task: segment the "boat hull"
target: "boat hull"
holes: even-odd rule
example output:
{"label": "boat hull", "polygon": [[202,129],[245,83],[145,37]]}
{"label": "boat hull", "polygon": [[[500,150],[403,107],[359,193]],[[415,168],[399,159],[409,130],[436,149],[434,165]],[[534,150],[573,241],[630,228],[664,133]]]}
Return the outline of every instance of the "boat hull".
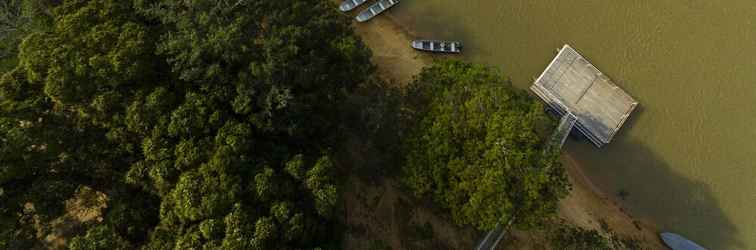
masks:
{"label": "boat hull", "polygon": [[369,20],[382,13],[388,9],[394,6],[400,2],[400,0],[381,0],[376,3],[372,5],[358,14],[355,18],[358,22],[365,22]]}
{"label": "boat hull", "polygon": [[668,246],[673,250],[706,250],[706,249],[695,243],[677,234],[665,232],[660,234],[661,237],[664,243]]}
{"label": "boat hull", "polygon": [[422,51],[438,53],[461,53],[463,46],[461,42],[451,41],[427,40],[415,40],[410,44],[414,49]]}
{"label": "boat hull", "polygon": [[341,12],[347,12],[352,10],[368,1],[366,0],[344,0],[341,4],[339,8]]}

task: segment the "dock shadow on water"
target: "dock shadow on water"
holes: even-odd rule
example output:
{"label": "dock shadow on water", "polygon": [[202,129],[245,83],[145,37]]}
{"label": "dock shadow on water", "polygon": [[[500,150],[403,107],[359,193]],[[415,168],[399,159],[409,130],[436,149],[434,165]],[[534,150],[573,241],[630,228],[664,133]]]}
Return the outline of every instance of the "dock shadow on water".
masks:
{"label": "dock shadow on water", "polygon": [[[713,192],[708,184],[688,178],[680,174],[661,157],[641,142],[619,138],[614,142],[601,149],[595,149],[589,142],[570,140],[564,147],[582,166],[588,176],[608,195],[614,196],[621,193],[621,197],[615,197],[633,216],[654,221],[659,225],[661,231],[675,232],[709,249],[746,249],[745,245],[739,238],[739,233],[733,222],[726,216]],[[626,128],[632,127],[631,121]]]}

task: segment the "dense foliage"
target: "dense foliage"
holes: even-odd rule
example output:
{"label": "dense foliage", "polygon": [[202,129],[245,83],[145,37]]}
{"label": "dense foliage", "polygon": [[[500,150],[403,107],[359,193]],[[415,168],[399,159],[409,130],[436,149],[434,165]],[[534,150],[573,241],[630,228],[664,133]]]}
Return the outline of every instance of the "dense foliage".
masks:
{"label": "dense foliage", "polygon": [[587,229],[577,226],[568,224],[563,221],[553,221],[545,227],[544,233],[547,235],[548,243],[553,249],[578,250],[590,249],[595,250],[626,250],[630,249],[634,250],[651,249],[634,238],[629,238],[621,236],[614,232],[601,220],[599,222],[602,226],[601,230],[591,229]]}
{"label": "dense foliage", "polygon": [[418,197],[430,197],[439,204],[450,211],[454,221],[459,224],[469,224],[481,229],[491,229],[498,223],[514,220],[516,226],[525,227],[538,224],[543,218],[555,213],[558,200],[566,195],[569,185],[563,169],[557,159],[557,154],[548,148],[547,138],[554,125],[544,113],[542,105],[531,98],[523,91],[514,89],[509,82],[488,68],[456,61],[444,61],[427,68],[415,79],[409,94],[415,108],[413,117],[417,122],[405,141],[406,161],[404,165],[404,182]]}
{"label": "dense foliage", "polygon": [[18,45],[27,34],[33,31],[39,31],[46,30],[49,25],[52,21],[52,14],[47,10],[57,2],[57,0],[5,0],[0,2],[0,74],[1,74],[13,68],[17,62]]}
{"label": "dense foliage", "polygon": [[589,230],[564,224],[560,224],[549,232],[549,240],[551,245],[554,249],[575,250],[582,250],[587,249],[602,250],[621,249],[619,248],[612,248],[610,242],[596,230]]}
{"label": "dense foliage", "polygon": [[[349,20],[337,13],[330,0],[159,0],[10,0],[0,3],[0,213],[0,249],[27,249],[39,246],[40,239],[51,233],[47,225],[67,212],[65,206],[83,186],[107,194],[107,206],[101,222],[90,222],[68,240],[69,249],[338,249],[340,233],[333,219],[343,179],[332,149],[343,145],[342,133],[359,136],[381,148],[380,161],[356,170],[372,174],[388,172],[383,165],[403,157],[403,182],[419,197],[429,197],[448,210],[456,222],[486,229],[511,219],[520,227],[533,226],[555,211],[557,200],[566,194],[568,184],[563,170],[546,139],[554,126],[542,111],[543,107],[488,68],[455,61],[440,62],[424,70],[409,88],[405,107],[398,92],[376,91],[383,83],[369,79],[373,70],[369,51],[352,32]],[[362,94],[354,91],[363,82]]]}
{"label": "dense foliage", "polygon": [[371,73],[370,53],[349,28],[349,20],[338,14],[330,1],[316,0],[251,1],[197,0],[128,1],[114,0],[67,0],[50,2],[57,7],[45,9],[53,18],[47,27],[35,29],[25,35],[19,49],[17,67],[3,75],[0,85],[0,248],[29,248],[37,229],[32,225],[46,222],[63,213],[62,205],[79,185],[91,186],[109,195],[104,222],[71,240],[72,249],[297,249],[333,246],[338,241],[331,217],[339,195],[339,183],[334,177],[336,167],[329,150],[338,140],[337,128],[342,100]]}

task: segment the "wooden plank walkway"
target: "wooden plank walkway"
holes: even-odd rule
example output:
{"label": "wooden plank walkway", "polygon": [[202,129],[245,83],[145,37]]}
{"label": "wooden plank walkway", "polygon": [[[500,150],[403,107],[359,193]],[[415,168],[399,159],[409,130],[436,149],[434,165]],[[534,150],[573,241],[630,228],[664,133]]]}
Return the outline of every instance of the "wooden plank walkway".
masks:
{"label": "wooden plank walkway", "polygon": [[498,245],[507,233],[514,222],[514,218],[512,218],[504,225],[498,223],[495,228],[488,232],[484,239],[480,241],[478,245],[476,246],[475,250],[494,250]]}
{"label": "wooden plank walkway", "polygon": [[475,250],[491,250],[495,249],[498,244],[503,238],[506,232],[500,223],[495,228],[487,233],[483,240],[476,246]]}
{"label": "wooden plank walkway", "polygon": [[552,136],[552,143],[551,147],[556,147],[561,148],[564,144],[566,140],[573,128],[577,122],[577,117],[571,113],[566,113],[561,119],[559,124],[557,128],[554,132]]}
{"label": "wooden plank walkway", "polygon": [[557,55],[542,74],[538,78],[531,87],[531,90],[551,108],[561,115],[572,113],[577,117],[576,128],[598,147],[602,146],[610,142],[639,103],[618,87],[607,77],[569,45],[564,45]]}

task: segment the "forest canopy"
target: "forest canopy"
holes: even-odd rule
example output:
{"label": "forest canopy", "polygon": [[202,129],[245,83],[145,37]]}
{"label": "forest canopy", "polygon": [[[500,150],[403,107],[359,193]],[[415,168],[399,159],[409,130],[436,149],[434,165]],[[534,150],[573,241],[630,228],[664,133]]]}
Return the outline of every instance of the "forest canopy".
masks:
{"label": "forest canopy", "polygon": [[543,111],[543,106],[525,93],[512,87],[508,80],[489,68],[459,61],[442,61],[424,69],[415,79],[408,94],[414,108],[412,120],[416,121],[404,141],[405,158],[403,182],[419,197],[428,197],[450,212],[453,220],[460,225],[472,225],[480,229],[490,230],[500,223],[505,224],[511,220],[515,225],[525,228],[537,225],[545,218],[555,214],[558,200],[567,194],[569,184],[565,173],[558,160],[558,152],[549,149],[548,138],[554,125]]}
{"label": "forest canopy", "polygon": [[[336,166],[330,151],[339,136],[340,105],[348,94],[373,71],[369,51],[353,33],[348,19],[336,12],[332,2],[313,0],[267,1],[168,0],[156,1],[84,0],[53,1],[45,11],[51,15],[51,22],[23,33],[17,52],[18,64],[1,78],[0,96],[0,248],[31,248],[36,231],[31,222],[45,223],[63,214],[63,203],[81,186],[89,186],[109,195],[108,207],[103,223],[70,240],[71,249],[274,249],[335,248],[339,242],[331,216],[339,195],[339,181],[334,177]],[[32,212],[25,204],[33,204]]]}
{"label": "forest canopy", "polygon": [[[0,167],[0,249],[26,249],[38,247],[43,237],[51,233],[80,193],[90,193],[107,203],[98,221],[84,225],[66,241],[69,249],[339,249],[342,236],[336,217],[343,184],[352,169],[344,169],[335,150],[346,146],[344,134],[370,137],[382,151],[378,156],[402,161],[401,181],[418,197],[434,199],[460,225],[471,225],[486,230],[509,220],[522,227],[534,226],[556,211],[556,202],[568,192],[567,178],[547,140],[554,126],[539,104],[490,68],[457,61],[440,61],[423,70],[405,91],[365,94],[386,84],[375,78],[370,51],[353,32],[350,19],[337,12],[334,2],[322,0],[126,0],[10,0],[0,3]],[[377,175],[390,171],[363,167],[362,171]]]}

